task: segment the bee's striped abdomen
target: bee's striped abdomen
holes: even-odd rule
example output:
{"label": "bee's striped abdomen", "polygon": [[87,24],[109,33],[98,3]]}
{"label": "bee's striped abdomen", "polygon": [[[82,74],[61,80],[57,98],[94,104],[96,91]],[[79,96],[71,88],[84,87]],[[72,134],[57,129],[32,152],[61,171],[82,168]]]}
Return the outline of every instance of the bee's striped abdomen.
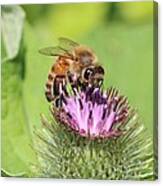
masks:
{"label": "bee's striped abdomen", "polygon": [[55,67],[54,65],[53,65],[50,72],[48,76],[48,79],[45,86],[46,86],[45,89],[46,87],[45,91],[45,95],[48,101],[49,102],[53,101],[55,98],[53,91],[53,86],[55,78],[56,75],[54,71]]}
{"label": "bee's striped abdomen", "polygon": [[60,64],[54,64],[51,69],[50,74],[49,72],[47,83],[46,81],[46,86],[45,95],[48,101],[49,102],[54,101],[56,97],[58,97],[60,94],[60,87],[62,87],[63,89],[63,87],[66,83],[66,76],[65,74],[66,70],[63,74],[63,72],[61,73],[57,73],[59,72],[58,68],[59,69],[63,70],[62,69]]}

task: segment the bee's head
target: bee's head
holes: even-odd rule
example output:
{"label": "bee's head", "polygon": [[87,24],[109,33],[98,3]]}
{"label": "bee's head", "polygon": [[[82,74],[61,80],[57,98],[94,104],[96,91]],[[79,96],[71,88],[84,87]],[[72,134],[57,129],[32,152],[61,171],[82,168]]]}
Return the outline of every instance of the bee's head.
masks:
{"label": "bee's head", "polygon": [[89,84],[89,83],[95,86],[101,86],[103,82],[104,71],[103,67],[98,65],[99,66],[91,66],[85,67],[82,71],[82,79],[84,82]]}

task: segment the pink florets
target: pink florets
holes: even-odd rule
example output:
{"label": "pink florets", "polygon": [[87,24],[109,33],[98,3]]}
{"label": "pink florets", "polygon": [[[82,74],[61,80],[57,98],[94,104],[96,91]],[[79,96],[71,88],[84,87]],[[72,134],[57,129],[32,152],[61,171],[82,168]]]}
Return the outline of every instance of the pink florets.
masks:
{"label": "pink florets", "polygon": [[108,92],[104,92],[99,88],[88,87],[84,90],[80,90],[74,89],[74,93],[70,95],[62,94],[62,108],[58,110],[54,108],[53,111],[54,115],[60,122],[65,124],[78,133],[82,136],[87,137],[94,138],[98,138],[113,137],[118,136],[122,134],[120,127],[128,116],[129,111],[129,107],[127,101],[127,99],[119,95],[117,90],[110,88]]}

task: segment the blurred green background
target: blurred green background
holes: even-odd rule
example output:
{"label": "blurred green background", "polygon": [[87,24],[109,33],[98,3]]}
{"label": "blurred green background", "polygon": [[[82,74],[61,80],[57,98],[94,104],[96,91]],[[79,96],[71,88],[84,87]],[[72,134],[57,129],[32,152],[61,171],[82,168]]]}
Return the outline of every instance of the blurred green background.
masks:
{"label": "blurred green background", "polygon": [[[22,85],[22,101],[25,112],[26,128],[29,132],[30,138],[29,143],[33,136],[33,126],[40,127],[40,113],[49,114],[49,105],[46,100],[44,94],[44,87],[50,67],[55,60],[50,57],[43,56],[38,53],[38,49],[48,46],[53,46],[57,45],[57,38],[61,36],[70,38],[82,44],[89,45],[98,55],[99,61],[104,67],[106,72],[105,77],[105,87],[113,86],[119,89],[122,94],[127,96],[132,106],[137,109],[140,116],[140,120],[144,123],[150,135],[153,135],[153,106],[153,70],[154,66],[153,59],[153,2],[122,2],[120,3],[84,3],[72,4],[22,5],[21,6],[25,13],[23,39],[24,51],[24,59]],[[23,165],[17,168],[16,172],[14,166],[11,170],[11,165],[7,164],[4,168],[8,171],[14,173],[22,172],[24,169]],[[16,153],[22,161],[26,161],[27,154],[24,153],[23,158],[19,152],[19,148],[17,148]],[[12,133],[13,127],[4,131],[7,133]],[[18,91],[16,86],[10,93]],[[14,152],[15,145],[12,140],[12,148]],[[6,57],[4,50],[2,50],[2,56]],[[4,75],[6,72],[7,67],[4,67]],[[15,112],[20,112],[16,108]],[[10,67],[11,70],[16,67]],[[29,163],[31,160],[27,158]],[[13,116],[10,116],[11,120]]]}

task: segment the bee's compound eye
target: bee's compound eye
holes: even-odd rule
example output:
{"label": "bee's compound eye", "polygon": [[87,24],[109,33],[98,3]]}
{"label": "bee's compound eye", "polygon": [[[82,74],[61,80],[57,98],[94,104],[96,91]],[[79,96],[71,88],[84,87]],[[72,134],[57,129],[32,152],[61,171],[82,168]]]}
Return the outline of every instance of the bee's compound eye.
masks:
{"label": "bee's compound eye", "polygon": [[87,81],[94,73],[94,69],[90,68],[87,68],[84,73],[84,77]]}

